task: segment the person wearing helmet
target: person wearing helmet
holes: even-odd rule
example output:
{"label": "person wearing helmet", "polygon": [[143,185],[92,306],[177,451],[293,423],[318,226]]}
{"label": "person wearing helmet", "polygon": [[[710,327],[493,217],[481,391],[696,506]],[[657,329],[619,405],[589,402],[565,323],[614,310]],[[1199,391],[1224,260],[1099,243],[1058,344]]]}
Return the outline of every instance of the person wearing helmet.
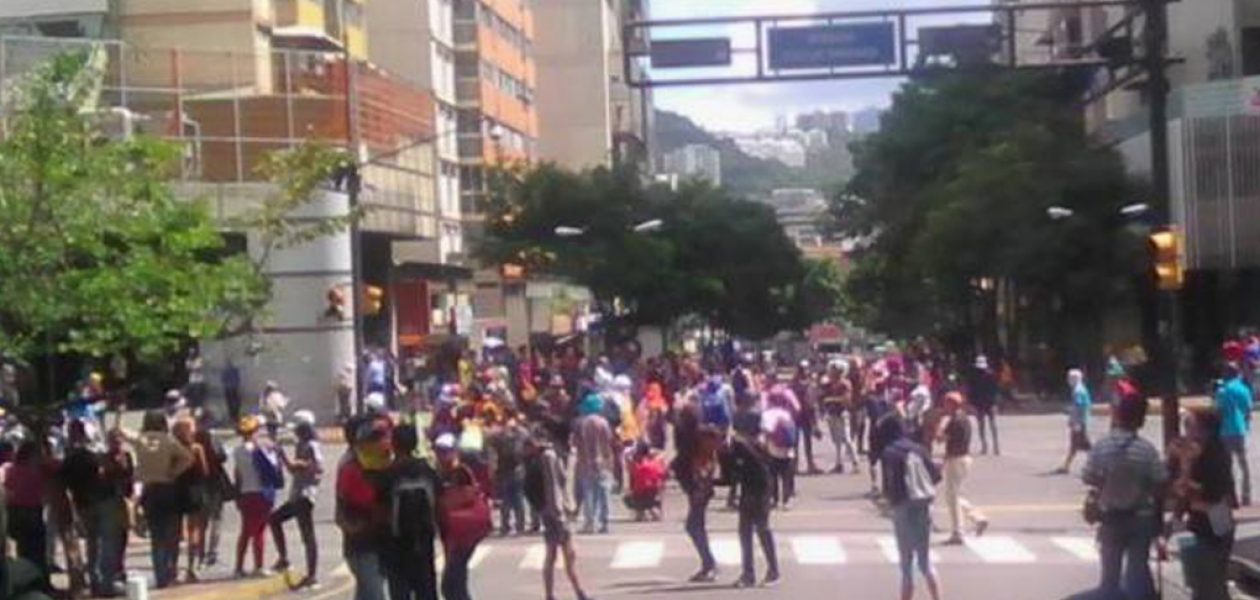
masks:
{"label": "person wearing helmet", "polygon": [[276,493],[283,485],[278,457],[274,451],[269,451],[259,433],[261,422],[257,417],[247,416],[240,421],[238,429],[242,442],[233,452],[236,488],[239,494],[237,505],[241,515],[241,526],[236,548],[235,573],[237,577],[245,577],[244,562],[247,549],[252,545],[253,551],[254,573],[261,575],[270,574],[263,566],[266,528]]}
{"label": "person wearing helmet", "polygon": [[283,451],[278,452],[282,463],[293,478],[288,500],[271,514],[269,524],[278,554],[278,559],[274,569],[278,571],[287,571],[290,566],[284,529],[284,524],[291,519],[297,520],[306,558],[306,575],[295,587],[299,589],[317,584],[318,544],[315,535],[313,516],[314,505],[323,473],[323,456],[316,435],[314,414],[307,410],[299,410],[293,415],[293,429],[296,440],[293,457],[289,458]]}

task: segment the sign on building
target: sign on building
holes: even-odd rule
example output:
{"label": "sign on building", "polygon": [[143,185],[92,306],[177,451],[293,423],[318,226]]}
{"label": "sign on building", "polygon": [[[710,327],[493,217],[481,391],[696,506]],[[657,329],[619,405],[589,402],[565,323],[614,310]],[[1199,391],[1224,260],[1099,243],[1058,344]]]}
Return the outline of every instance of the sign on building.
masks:
{"label": "sign on building", "polygon": [[730,66],[732,61],[731,44],[730,38],[699,38],[695,39],[656,40],[651,43],[650,60],[652,68],[675,68],[721,66]]}
{"label": "sign on building", "polygon": [[894,24],[890,22],[846,24],[799,27],[779,27],[768,30],[769,48],[769,65],[772,70],[811,69],[888,65],[895,63],[897,57]]}

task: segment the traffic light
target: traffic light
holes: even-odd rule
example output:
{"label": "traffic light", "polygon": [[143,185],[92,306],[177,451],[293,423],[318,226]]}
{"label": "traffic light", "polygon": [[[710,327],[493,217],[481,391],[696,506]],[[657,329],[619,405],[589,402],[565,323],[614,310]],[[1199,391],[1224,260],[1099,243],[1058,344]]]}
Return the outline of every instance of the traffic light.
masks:
{"label": "traffic light", "polygon": [[1181,289],[1184,282],[1184,276],[1181,251],[1182,243],[1182,238],[1179,232],[1174,229],[1170,229],[1152,233],[1149,238],[1153,254],[1153,262],[1158,290],[1173,291]]}
{"label": "traffic light", "polygon": [[379,314],[382,310],[384,298],[384,290],[377,286],[368,285],[364,287],[363,310],[363,314],[374,315]]}
{"label": "traffic light", "polygon": [[525,268],[523,265],[512,263],[506,263],[501,266],[501,277],[506,280],[517,281],[525,279]]}

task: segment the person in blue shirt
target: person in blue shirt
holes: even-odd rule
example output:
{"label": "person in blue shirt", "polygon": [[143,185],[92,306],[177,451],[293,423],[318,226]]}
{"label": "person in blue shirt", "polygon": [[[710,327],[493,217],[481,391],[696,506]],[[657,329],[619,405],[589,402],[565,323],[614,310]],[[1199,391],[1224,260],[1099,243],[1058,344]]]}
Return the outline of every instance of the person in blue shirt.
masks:
{"label": "person in blue shirt", "polygon": [[1253,404],[1253,395],[1251,389],[1244,380],[1239,365],[1231,362],[1225,366],[1222,381],[1216,391],[1214,398],[1215,407],[1221,416],[1220,436],[1241,471],[1241,490],[1239,496],[1243,505],[1251,505],[1251,487],[1249,467],[1246,449],[1246,439],[1250,429]]}
{"label": "person in blue shirt", "polygon": [[1069,450],[1063,466],[1055,472],[1059,474],[1069,474],[1073,460],[1078,452],[1089,452],[1092,446],[1089,438],[1088,427],[1092,405],[1092,397],[1084,381],[1084,376],[1082,371],[1078,369],[1070,369],[1067,374],[1067,380],[1070,399],[1068,426],[1069,430]]}

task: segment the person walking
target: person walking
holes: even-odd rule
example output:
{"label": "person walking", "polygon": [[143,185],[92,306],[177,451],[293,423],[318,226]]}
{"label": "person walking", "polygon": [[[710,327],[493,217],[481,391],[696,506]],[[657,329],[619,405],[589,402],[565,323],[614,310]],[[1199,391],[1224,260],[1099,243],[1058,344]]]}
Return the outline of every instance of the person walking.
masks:
{"label": "person walking", "polygon": [[197,555],[203,557],[199,566],[215,566],[218,561],[218,550],[220,543],[223,505],[234,494],[234,486],[227,473],[226,466],[229,457],[222,443],[213,436],[211,429],[216,421],[215,416],[208,408],[202,408],[197,413],[198,424],[194,437],[195,442],[203,449],[208,470],[205,479],[201,504],[204,532],[196,549]]}
{"label": "person walking", "polygon": [[193,467],[195,456],[170,433],[166,414],[158,409],[144,414],[141,435],[128,437],[136,454],[136,478],[143,486],[141,501],[149,531],[152,562],[158,589],[167,587],[176,582],[178,567],[181,515],[181,492],[177,481],[184,472]]}
{"label": "person walking", "polygon": [[486,497],[473,470],[462,462],[455,438],[450,434],[444,434],[436,440],[434,446],[442,489],[439,495],[438,508],[439,530],[443,540],[444,568],[441,584],[442,597],[446,600],[472,600],[468,587],[469,564],[478,544],[493,528],[492,518]]}
{"label": "person walking", "polygon": [[117,509],[121,499],[103,479],[104,457],[92,447],[83,421],[74,419],[67,426],[68,447],[61,471],[73,507],[85,534],[87,551],[86,562],[87,576],[93,596],[116,597],[121,594],[117,581],[117,558],[114,554],[119,546],[115,538],[125,525],[118,519],[123,515]]}
{"label": "person walking", "polygon": [[391,600],[438,600],[435,543],[438,531],[437,517],[438,499],[441,489],[438,473],[424,460],[417,456],[419,437],[415,427],[405,425],[393,429],[392,440],[395,458],[388,472],[387,520],[388,524],[383,560]]}
{"label": "person walking", "polygon": [[875,426],[880,432],[880,438],[891,441],[882,451],[879,459],[883,494],[891,508],[901,576],[901,600],[912,600],[915,591],[914,574],[916,566],[925,580],[930,597],[934,600],[941,599],[940,581],[931,561],[930,545],[931,523],[930,508],[935,496],[935,485],[941,481],[941,474],[925,448],[908,437],[902,420],[894,415],[878,422]]}
{"label": "person walking", "polygon": [[242,376],[239,368],[230,357],[226,363],[220,375],[220,381],[230,422],[235,423],[240,422],[242,397],[241,390]]}
{"label": "person walking", "polygon": [[585,593],[577,571],[577,555],[571,534],[565,521],[566,481],[564,466],[557,455],[546,432],[538,429],[527,439],[524,446],[526,466],[524,490],[526,497],[541,518],[545,548],[542,574],[545,600],[555,600],[554,590],[555,568],[558,555],[563,557],[565,573],[578,600],[595,600]]}
{"label": "person walking", "polygon": [[346,423],[347,442],[350,448],[337,470],[335,520],[342,533],[343,555],[355,581],[354,600],[386,600],[386,575],[382,562],[388,531],[388,469],[393,463],[392,437],[390,424],[385,419],[355,418]]}
{"label": "person walking", "polygon": [[688,510],[685,522],[685,529],[701,560],[701,567],[689,580],[695,583],[705,583],[715,581],[717,577],[717,563],[709,542],[706,519],[708,506],[714,495],[714,486],[718,471],[718,450],[723,444],[722,432],[712,427],[707,426],[697,429],[695,444],[688,454],[679,456],[675,462],[675,474],[688,501]]}
{"label": "person walking", "polygon": [[821,433],[819,429],[819,391],[814,376],[810,373],[808,361],[801,361],[791,383],[790,388],[799,404],[795,417],[799,434],[800,447],[795,460],[797,466],[804,458],[805,472],[809,475],[817,475],[823,473],[816,464],[813,446],[815,439],[821,439]]}
{"label": "person walking", "polygon": [[963,486],[972,466],[970,447],[972,435],[972,424],[962,396],[959,392],[948,392],[943,399],[944,418],[940,424],[938,437],[944,442],[944,498],[950,516],[951,536],[944,544],[949,545],[959,545],[963,544],[962,527],[965,521],[973,526],[977,536],[981,536],[988,527],[988,521],[963,495]]}
{"label": "person walking", "polygon": [[515,534],[522,534],[526,528],[526,504],[523,492],[524,469],[521,463],[524,441],[528,434],[515,411],[507,409],[499,423],[492,427],[488,440],[495,488],[499,505],[500,526],[499,532],[503,537],[508,535],[513,531],[511,520],[515,518]]}
{"label": "person walking", "polygon": [[1251,426],[1251,417],[1254,401],[1251,387],[1245,382],[1240,366],[1236,363],[1230,362],[1224,367],[1222,381],[1214,395],[1214,404],[1220,415],[1221,425],[1220,435],[1234,462],[1240,471],[1241,477],[1238,481],[1239,489],[1238,495],[1243,506],[1249,506],[1251,502],[1251,481],[1247,450],[1247,439]]}
{"label": "person walking", "polygon": [[305,553],[306,576],[294,587],[298,589],[317,585],[318,545],[315,533],[313,514],[320,483],[323,475],[323,454],[316,438],[315,417],[310,411],[302,410],[294,414],[294,432],[296,439],[293,458],[289,458],[282,450],[278,453],[284,467],[293,478],[288,500],[270,515],[269,524],[278,555],[274,570],[283,572],[290,568],[284,525],[289,520],[296,519]]}
{"label": "person walking", "polygon": [[762,414],[761,430],[764,435],[764,447],[767,453],[772,476],[771,491],[771,505],[785,510],[789,509],[795,493],[795,452],[798,440],[799,430],[793,411],[795,400],[794,396],[786,386],[776,385],[766,394],[767,409]]}
{"label": "person walking", "polygon": [[[728,461],[730,478],[737,484],[740,491],[737,503],[738,519],[738,534],[741,551],[741,574],[734,584],[737,589],[756,586],[753,544],[753,536],[757,537],[767,564],[767,571],[761,585],[774,585],[780,580],[780,574],[774,537],[769,524],[774,483],[769,464],[770,458],[758,438],[760,428],[741,427],[740,415],[736,415],[735,432],[731,441]],[[745,396],[744,403],[749,403],[749,399]],[[752,414],[744,411],[743,415]]]}
{"label": "person walking", "polygon": [[992,371],[986,356],[980,355],[976,359],[966,381],[966,391],[967,397],[975,411],[978,424],[981,443],[981,454],[987,454],[989,449],[988,439],[986,435],[986,429],[991,433],[993,451],[994,455],[1000,455],[999,437],[996,422],[997,403],[1000,390],[996,376]]}
{"label": "person walking", "polygon": [[1130,394],[1119,401],[1114,429],[1097,443],[1090,452],[1082,479],[1091,490],[1088,502],[1087,520],[1097,520],[1101,577],[1098,593],[1100,600],[1145,599],[1154,597],[1155,588],[1149,565],[1151,544],[1158,531],[1160,517],[1157,510],[1167,479],[1167,470],[1154,445],[1139,435],[1147,415],[1147,401],[1139,394]]}
{"label": "person walking", "polygon": [[238,427],[241,443],[233,452],[234,476],[237,492],[237,506],[241,516],[241,525],[236,546],[235,577],[245,577],[244,563],[247,550],[252,547],[253,555],[254,573],[258,575],[269,575],[270,571],[264,567],[265,537],[268,522],[277,492],[284,487],[278,455],[269,446],[270,442],[262,437],[259,431],[261,424],[256,417],[244,417]]}
{"label": "person walking", "polygon": [[210,471],[209,463],[204,448],[196,439],[196,423],[190,418],[181,418],[176,420],[172,428],[173,436],[193,457],[192,466],[183,472],[176,481],[181,493],[181,511],[184,517],[187,552],[187,567],[184,575],[187,582],[194,583],[199,580],[197,572],[204,559],[206,519],[206,511],[205,507]]}
{"label": "person walking", "polygon": [[1171,493],[1174,503],[1173,520],[1185,522],[1186,527],[1194,536],[1194,544],[1182,552],[1186,580],[1192,591],[1192,600],[1229,600],[1229,563],[1236,530],[1234,510],[1237,506],[1229,454],[1220,435],[1220,415],[1214,408],[1187,413],[1184,423],[1184,436],[1169,450]]}
{"label": "person walking", "polygon": [[[34,565],[40,574],[40,588],[51,592],[47,526],[44,516],[44,501],[48,475],[43,459],[40,444],[36,441],[27,439],[19,443],[10,463],[5,466],[3,481],[6,499],[5,509],[8,522],[8,535],[14,542],[16,557],[27,561]],[[7,545],[7,539],[0,542],[0,546]]]}
{"label": "person walking", "polygon": [[576,464],[577,486],[581,493],[584,522],[581,532],[585,534],[593,533],[598,521],[599,533],[608,533],[609,511],[608,497],[614,461],[618,459],[612,454],[613,432],[603,413],[604,402],[598,393],[592,392],[585,397],[579,406],[579,418],[575,427]]}
{"label": "person walking", "polygon": [[1070,369],[1067,374],[1067,380],[1071,403],[1069,407],[1068,427],[1069,431],[1069,449],[1063,465],[1055,472],[1059,474],[1069,474],[1073,460],[1078,452],[1088,453],[1091,448],[1091,442],[1089,436],[1089,423],[1092,406],[1092,397],[1085,384],[1083,371],[1077,369]]}

